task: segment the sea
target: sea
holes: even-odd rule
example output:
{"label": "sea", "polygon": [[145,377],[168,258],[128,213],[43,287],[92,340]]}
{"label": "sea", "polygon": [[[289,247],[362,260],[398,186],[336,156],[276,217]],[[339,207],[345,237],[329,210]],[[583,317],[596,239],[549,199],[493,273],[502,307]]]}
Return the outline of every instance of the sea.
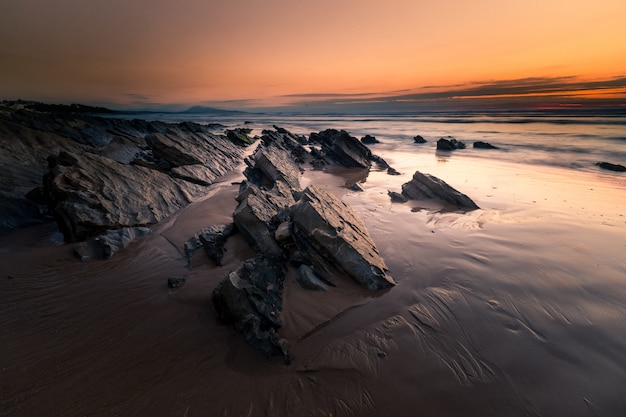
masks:
{"label": "sea", "polygon": [[[279,126],[297,134],[305,135],[330,128],[344,130],[358,138],[368,135],[376,137],[383,144],[372,146],[373,150],[393,148],[400,151],[416,154],[434,154],[437,140],[442,137],[452,137],[466,144],[466,149],[456,153],[455,158],[484,158],[506,162],[564,167],[572,170],[596,172],[598,161],[626,165],[626,111],[589,112],[557,111],[541,111],[444,112],[413,114],[353,115],[328,114],[322,115],[228,112],[217,114],[173,113],[142,113],[141,118],[174,122],[190,121],[202,124],[220,124],[229,129],[243,127],[252,129],[252,135],[261,135],[262,130]],[[473,149],[472,144],[478,141],[487,142],[499,148],[497,152]],[[415,145],[413,139],[418,134],[428,141],[425,145]]]}
{"label": "sea", "polygon": [[[245,165],[210,186],[207,195],[152,228],[152,233],[107,261],[81,262],[72,255],[72,245],[52,244],[55,224],[38,226],[2,236],[0,247],[8,254],[0,258],[0,305],[4,306],[0,329],[7,336],[0,347],[2,386],[0,415],[30,416],[119,415],[225,416],[467,416],[590,416],[623,417],[626,405],[626,173],[602,169],[597,162],[626,165],[626,113],[580,112],[562,111],[339,115],[317,115],[237,112],[214,114],[168,113],[127,114],[122,117],[207,124],[219,135],[226,129],[249,128],[253,137],[277,125],[301,136],[331,128],[345,130],[357,138],[370,134],[381,142],[368,146],[401,174],[391,176],[386,169],[341,169],[304,167],[300,184],[325,187],[353,209],[365,226],[397,285],[379,292],[365,292],[345,276],[323,292],[301,289],[292,267],[286,277],[279,335],[286,341],[293,360],[291,366],[267,358],[246,343],[241,333],[218,321],[210,295],[219,282],[255,253],[238,233],[229,239],[223,265],[217,266],[198,250],[190,263],[182,247],[200,228],[231,221]],[[480,209],[464,212],[426,201],[392,202],[387,191],[399,191],[417,170],[441,179],[476,202]],[[450,136],[466,144],[466,149],[436,151],[436,141]],[[174,290],[166,285],[170,277],[186,277],[186,285]],[[475,141],[488,142],[499,149],[474,149]],[[416,144],[417,134],[428,142]]]}

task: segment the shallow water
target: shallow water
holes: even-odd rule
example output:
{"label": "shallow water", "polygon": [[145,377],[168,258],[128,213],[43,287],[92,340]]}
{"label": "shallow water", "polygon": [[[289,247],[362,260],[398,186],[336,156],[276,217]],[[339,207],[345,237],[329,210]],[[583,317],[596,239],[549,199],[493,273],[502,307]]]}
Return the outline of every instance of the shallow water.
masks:
{"label": "shallow water", "polygon": [[[209,298],[213,288],[237,263],[253,254],[238,236],[230,240],[223,267],[216,267],[198,252],[189,271],[181,244],[200,227],[229,221],[240,174],[233,174],[214,187],[210,195],[157,226],[150,236],[108,261],[81,263],[72,257],[70,246],[58,245],[54,227],[46,225],[0,236],[0,331],[7,336],[0,347],[0,415],[31,416],[35,415],[326,416],[432,415],[451,416],[623,416],[626,405],[623,393],[626,377],[626,174],[601,171],[592,164],[598,159],[624,164],[614,156],[625,152],[616,126],[599,123],[492,122],[481,117],[471,123],[376,119],[337,117],[331,120],[316,116],[300,122],[291,117],[275,117],[271,122],[300,133],[331,127],[345,128],[355,135],[374,134],[384,143],[370,147],[403,174],[391,177],[382,171],[331,170],[327,172],[307,170],[304,182],[322,185],[353,206],[368,228],[398,285],[387,291],[368,294],[348,280],[326,293],[313,293],[300,288],[291,274],[287,281],[282,333],[295,357],[292,366],[266,360],[229,327],[218,324]],[[417,170],[435,175],[472,198],[482,209],[466,213],[451,211],[434,202],[391,203],[386,191],[397,190]],[[503,151],[465,150],[436,154],[433,141],[446,134],[465,141],[484,140],[503,147]],[[577,148],[597,148],[601,154],[552,150],[564,136]],[[170,276],[187,276],[188,283],[178,291],[166,288]],[[350,192],[345,185],[358,180],[365,192]],[[426,146],[411,143],[416,133],[430,141]],[[256,132],[268,126],[260,118],[251,120]],[[592,143],[618,143],[616,151]],[[230,127],[243,126],[243,120],[230,120]]]}

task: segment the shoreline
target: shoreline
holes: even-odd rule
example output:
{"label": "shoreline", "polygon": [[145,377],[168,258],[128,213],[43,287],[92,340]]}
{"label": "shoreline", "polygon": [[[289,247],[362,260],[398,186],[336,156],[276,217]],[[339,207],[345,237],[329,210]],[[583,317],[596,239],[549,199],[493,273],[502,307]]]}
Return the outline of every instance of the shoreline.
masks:
{"label": "shoreline", "polygon": [[[365,297],[349,284],[327,294],[311,294],[298,287],[292,275],[287,278],[283,332],[291,344],[295,363],[287,367],[277,360],[268,361],[229,327],[217,323],[210,299],[211,291],[238,261],[254,254],[237,235],[229,241],[223,267],[216,267],[199,253],[194,255],[192,272],[187,270],[180,242],[201,223],[219,223],[232,214],[237,186],[226,180],[216,185],[221,190],[187,207],[153,229],[153,233],[109,260],[84,263],[72,258],[69,246],[38,246],[50,241],[36,234],[43,226],[2,236],[2,271],[23,271],[0,281],[0,300],[6,308],[1,321],[2,333],[14,336],[1,349],[3,379],[12,383],[4,391],[0,404],[15,415],[36,415],[46,410],[49,415],[155,413],[177,415],[292,414],[372,416],[387,412],[401,417],[436,409],[439,415],[525,415],[530,412],[575,414],[589,411],[616,417],[623,406],[618,392],[626,363],[624,263],[620,259],[626,244],[624,198],[610,182],[592,185],[589,173],[573,177],[561,168],[540,169],[496,162],[480,171],[467,169],[470,163],[459,157],[440,166],[435,174],[474,198],[483,209],[469,214],[438,211],[436,206],[412,212],[412,206],[390,203],[386,189],[407,179],[372,171],[365,181],[363,194],[344,189],[348,177],[321,171],[305,171],[306,183],[322,183],[352,206],[368,229],[399,285],[384,293]],[[406,175],[410,166],[429,166],[418,158],[403,159],[400,154],[387,160]],[[167,289],[167,277],[187,273],[188,283],[179,290]],[[472,172],[467,183],[455,184],[458,172]],[[14,244],[19,236],[29,239],[19,246]]]}

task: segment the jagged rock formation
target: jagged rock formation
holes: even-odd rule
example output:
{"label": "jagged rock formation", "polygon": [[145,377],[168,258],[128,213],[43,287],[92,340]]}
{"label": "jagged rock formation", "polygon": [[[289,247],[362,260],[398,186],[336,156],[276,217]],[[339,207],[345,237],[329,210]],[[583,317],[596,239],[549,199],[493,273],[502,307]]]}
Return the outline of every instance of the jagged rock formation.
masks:
{"label": "jagged rock formation", "polygon": [[297,247],[304,256],[324,278],[330,279],[333,270],[339,270],[360,284],[371,290],[387,288],[395,284],[393,280],[387,273],[387,267],[378,252],[365,227],[350,207],[337,198],[317,186],[309,186],[298,201],[291,209],[292,235]]}
{"label": "jagged rock formation", "polygon": [[332,282],[332,275],[343,275],[372,290],[387,288],[395,284],[366,229],[351,208],[319,187],[311,186],[302,191],[300,187],[300,168],[294,161],[311,161],[321,156],[329,163],[344,163],[354,168],[356,159],[369,163],[370,154],[348,143],[354,141],[362,146],[355,138],[350,139],[346,132],[326,132],[322,150],[316,155],[310,155],[302,145],[305,141],[283,129],[263,132],[262,143],[247,161],[248,166],[244,172],[248,180],[242,184],[237,200],[239,204],[232,215],[236,228],[258,253],[256,258],[245,261],[239,269],[230,273],[213,292],[212,298],[219,317],[243,333],[247,341],[269,356],[282,356],[289,361],[286,344],[279,337],[284,271],[289,261],[299,265],[298,281],[304,288],[324,291]]}
{"label": "jagged rock formation", "polygon": [[[408,182],[402,185],[402,195],[408,199],[414,200],[429,199],[437,199],[461,208],[472,210],[479,208],[468,196],[458,191],[450,186],[442,180],[433,176],[416,171],[412,179]],[[394,199],[394,194],[390,196]]]}
{"label": "jagged rock formation", "polygon": [[463,143],[451,137],[441,138],[437,141],[436,148],[438,150],[450,151],[458,149],[463,149],[467,146]]}
{"label": "jagged rock formation", "polygon": [[148,225],[160,221],[205,192],[207,187],[218,177],[235,168],[242,159],[242,149],[225,136],[212,133],[209,127],[187,122],[176,124],[98,117],[93,115],[68,111],[53,113],[0,107],[0,160],[4,169],[0,176],[0,232],[55,218],[67,241],[77,241],[100,235],[107,230]]}
{"label": "jagged rock formation", "polygon": [[282,325],[280,314],[282,307],[282,296],[284,277],[284,263],[279,259],[260,255],[255,258],[244,261],[238,269],[229,273],[226,279],[220,282],[213,292],[212,299],[220,320],[231,324],[243,334],[247,342],[264,353],[269,357],[274,356],[282,356],[288,364],[290,360],[285,342],[280,339],[277,331]]}

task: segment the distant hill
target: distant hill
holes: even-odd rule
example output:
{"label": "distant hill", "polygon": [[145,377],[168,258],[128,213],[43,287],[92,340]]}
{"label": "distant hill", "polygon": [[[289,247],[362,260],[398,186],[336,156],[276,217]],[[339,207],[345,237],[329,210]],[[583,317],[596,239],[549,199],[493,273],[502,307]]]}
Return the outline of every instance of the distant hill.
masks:
{"label": "distant hill", "polygon": [[1,104],[11,108],[22,108],[41,112],[54,113],[91,114],[115,114],[117,111],[102,107],[98,107],[79,104],[72,104],[68,105],[62,104],[48,104],[34,101],[18,100],[13,101],[5,101]]}
{"label": "distant hill", "polygon": [[209,114],[241,114],[246,112],[231,110],[226,110],[209,107],[201,106],[194,106],[181,113]]}

